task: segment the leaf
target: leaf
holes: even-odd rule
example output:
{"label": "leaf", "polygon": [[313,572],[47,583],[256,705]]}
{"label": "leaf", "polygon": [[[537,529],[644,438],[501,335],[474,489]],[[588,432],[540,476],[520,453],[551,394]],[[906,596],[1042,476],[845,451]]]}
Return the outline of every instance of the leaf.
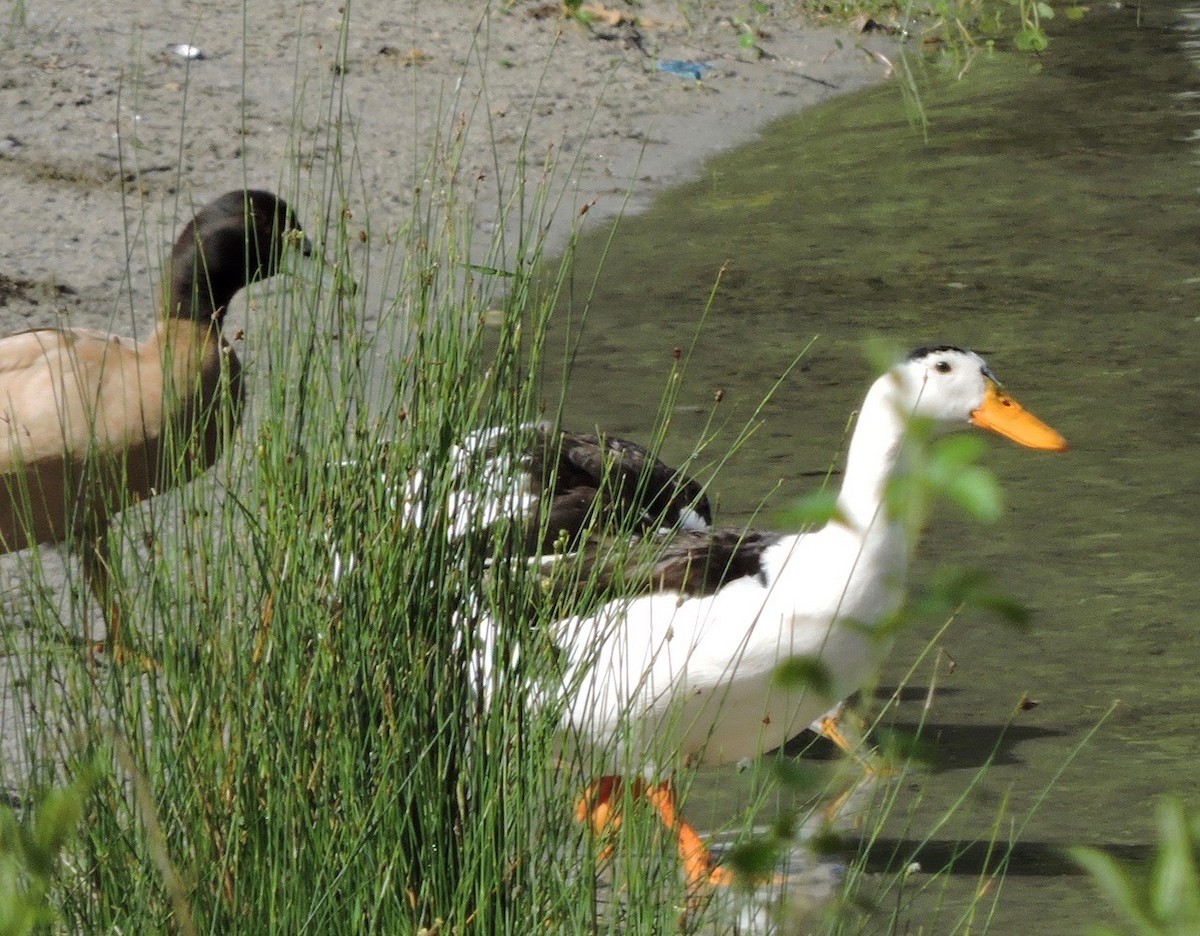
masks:
{"label": "leaf", "polygon": [[1140,932],[1151,933],[1157,929],[1142,910],[1135,885],[1125,868],[1110,856],[1097,849],[1087,848],[1068,848],[1068,855],[1086,871],[1113,907],[1125,916]]}
{"label": "leaf", "polygon": [[38,847],[50,856],[52,861],[56,861],[59,852],[67,841],[73,836],[82,818],[82,804],[80,791],[73,786],[63,789],[53,789],[47,794],[37,810],[34,828],[34,838]]}
{"label": "leaf", "polygon": [[976,463],[986,451],[987,445],[982,436],[976,434],[958,433],[939,440],[934,455],[935,460],[948,466],[957,467],[964,467]]}
{"label": "leaf", "polygon": [[894,476],[888,481],[885,491],[885,500],[887,515],[890,519],[910,521],[917,525],[925,514],[928,499],[925,485],[919,477],[912,473],[903,473]]}
{"label": "leaf", "polygon": [[1039,18],[1044,19],[1054,19],[1054,11],[1048,3],[1042,2],[1036,2],[1033,9],[1035,9]]}
{"label": "leaf", "polygon": [[1027,25],[1018,32],[1014,38],[1014,42],[1018,50],[1022,52],[1037,54],[1045,52],[1049,45],[1049,40],[1044,31],[1039,26]]}
{"label": "leaf", "polygon": [[915,734],[894,729],[881,729],[873,735],[878,739],[879,747],[889,761],[914,763],[930,768],[936,766],[938,755],[936,746]]}
{"label": "leaf", "polygon": [[999,617],[1006,622],[1022,628],[1029,623],[1030,613],[1027,607],[1014,598],[996,589],[987,574],[981,570],[954,566],[942,566],[935,571],[927,588],[912,604],[916,614],[929,617],[943,616],[951,613],[962,607],[969,607],[986,611]]}
{"label": "leaf", "polygon": [[781,815],[772,820],[768,827],[769,835],[787,848],[797,835],[796,818],[795,814],[789,812]]}
{"label": "leaf", "polygon": [[836,491],[824,490],[812,493],[797,501],[780,516],[780,523],[787,527],[810,527],[821,526],[833,520],[843,520],[843,515],[838,506],[838,495]]}
{"label": "leaf", "polygon": [[810,764],[796,758],[781,756],[772,761],[772,771],[781,785],[794,792],[801,792],[815,789],[823,782],[820,772]]}
{"label": "leaf", "polygon": [[807,841],[807,846],[814,854],[827,857],[845,853],[847,849],[847,843],[837,832],[830,828],[820,831]]}
{"label": "leaf", "polygon": [[[990,523],[999,517],[1001,510],[1000,487],[991,472],[976,463],[986,447],[982,438],[974,435],[957,435],[938,440],[931,450],[923,473],[932,495],[939,495],[957,503],[971,518]],[[919,465],[914,468],[913,474],[918,476],[922,474]]]}
{"label": "leaf", "polygon": [[929,584],[920,598],[920,611],[936,614],[947,613],[971,602],[974,596],[986,586],[988,581],[987,575],[982,570],[955,566],[941,566],[934,571]]}
{"label": "leaf", "polygon": [[1070,5],[1065,8],[1064,13],[1065,17],[1070,21],[1075,22],[1082,21],[1088,12],[1090,12],[1090,7],[1083,5]]}
{"label": "leaf", "polygon": [[1027,628],[1031,622],[1032,616],[1029,608],[1014,597],[998,592],[988,592],[975,595],[973,602],[974,606],[991,613],[1009,624],[1019,628]]}
{"label": "leaf", "polygon": [[52,790],[44,796],[28,826],[20,824],[11,810],[0,807],[0,936],[21,936],[36,931],[46,930],[55,920],[55,914],[47,900],[47,891],[59,867],[61,850],[82,819],[82,781],[70,787]]}
{"label": "leaf", "polygon": [[973,519],[982,522],[994,522],[1001,516],[1002,504],[1000,488],[994,476],[988,471],[978,466],[971,466],[958,472],[947,484],[945,494]]}
{"label": "leaf", "polygon": [[832,697],[832,680],[827,666],[816,656],[799,655],[788,658],[777,666],[773,675],[774,686],[791,691],[813,691],[823,696]]}
{"label": "leaf", "polygon": [[762,837],[753,841],[735,846],[729,850],[726,861],[739,879],[749,884],[770,876],[782,856],[782,843],[772,842]]}
{"label": "leaf", "polygon": [[1184,923],[1196,923],[1200,917],[1200,896],[1198,892],[1197,871],[1191,829],[1182,804],[1174,798],[1163,798],[1158,809],[1159,847],[1151,891],[1151,910],[1159,921],[1177,926]]}

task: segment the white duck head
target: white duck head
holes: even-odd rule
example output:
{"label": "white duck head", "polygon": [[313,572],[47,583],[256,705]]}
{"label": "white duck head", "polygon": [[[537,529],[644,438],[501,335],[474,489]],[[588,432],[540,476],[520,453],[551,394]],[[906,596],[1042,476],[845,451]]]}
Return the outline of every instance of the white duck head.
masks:
{"label": "white duck head", "polygon": [[984,360],[974,352],[951,346],[918,348],[877,383],[890,390],[894,406],[904,415],[929,418],[938,426],[949,430],[974,426],[993,431],[1029,448],[1062,451],[1068,448],[1066,440],[1057,432],[1036,418],[1008,395]]}
{"label": "white duck head", "polygon": [[974,427],[987,429],[1029,448],[1064,452],[1069,445],[1059,433],[1033,415],[1008,395],[984,360],[974,352],[952,346],[920,347],[872,384],[862,407],[848,453],[846,473],[839,505],[852,524],[862,530],[873,523],[882,500],[884,487],[897,465],[908,426],[913,418],[926,418],[944,432]]}

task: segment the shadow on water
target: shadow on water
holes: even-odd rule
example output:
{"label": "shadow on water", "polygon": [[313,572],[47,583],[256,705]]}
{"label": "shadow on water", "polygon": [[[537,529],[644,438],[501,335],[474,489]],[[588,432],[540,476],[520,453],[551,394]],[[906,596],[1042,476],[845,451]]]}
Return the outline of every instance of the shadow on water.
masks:
{"label": "shadow on water", "polygon": [[[872,841],[864,860],[865,868],[869,873],[894,874],[902,872],[914,862],[919,864],[923,873],[965,876],[976,878],[1002,871],[1006,876],[1038,877],[1081,876],[1084,872],[1065,852],[1062,844],[1027,840],[1018,841],[1010,848],[997,848],[995,844],[987,841],[962,842],[938,840],[923,842],[913,839],[878,838]],[[1121,861],[1142,861],[1154,856],[1154,846],[1150,844],[1089,843]]]}
{"label": "shadow on water", "polygon": [[[983,767],[1016,766],[1026,763],[1021,752],[1022,745],[1032,741],[1050,741],[1069,737],[1069,731],[1037,726],[1006,723],[985,724],[901,723],[886,724],[885,733],[917,744],[929,755],[921,760],[923,768],[934,773]],[[787,756],[804,758],[815,761],[835,761],[843,756],[838,748],[826,738],[806,730],[779,749]]]}
{"label": "shadow on water", "polygon": [[[664,455],[679,459],[712,417],[721,434],[707,454],[721,451],[748,420],[758,428],[715,477],[721,523],[766,523],[792,498],[815,488],[844,445],[846,426],[872,375],[863,358],[863,339],[876,334],[902,348],[943,341],[980,349],[1015,395],[1071,439],[1069,456],[1042,457],[998,442],[985,457],[1007,495],[1004,517],[985,530],[939,515],[922,545],[918,578],[935,562],[981,567],[1034,610],[1034,627],[1021,633],[966,614],[941,639],[957,665],[927,713],[923,690],[906,687],[889,720],[902,727],[919,723],[940,764],[904,789],[871,859],[921,839],[912,830],[938,828],[921,864],[940,867],[955,855],[955,872],[904,911],[906,925],[932,933],[974,893],[962,870],[983,868],[980,846],[999,816],[1018,842],[989,933],[1080,932],[1106,911],[1058,849],[1101,842],[1113,853],[1139,858],[1153,839],[1153,799],[1175,791],[1200,808],[1194,765],[1200,757],[1200,683],[1195,678],[1195,632],[1200,595],[1193,545],[1200,520],[1200,433],[1195,388],[1200,359],[1200,216],[1197,203],[1198,72],[1181,49],[1180,6],[1103,6],[1077,25],[1057,21],[1053,47],[1044,58],[979,61],[962,82],[926,89],[929,142],[910,127],[891,88],[843,99],[772,127],[760,143],[713,162],[699,181],[668,194],[647,214],[622,222],[593,287],[603,239],[586,239],[579,247],[574,297],[591,296],[568,398],[568,422],[642,437],[650,430],[677,350],[694,347]],[[730,770],[700,774],[691,797],[715,827],[746,808]],[[884,681],[900,680],[929,637],[909,632],[899,639]],[[755,408],[814,335],[818,341],[756,416]],[[698,338],[697,325],[721,270],[725,270]],[[971,793],[950,822],[937,824],[968,787]],[[578,297],[562,309],[563,321],[579,312]]]}
{"label": "shadow on water", "polygon": [[1031,741],[1051,742],[1068,737],[1067,731],[1032,725],[1017,725],[1010,723],[995,723],[947,724],[927,723],[923,725],[898,723],[888,726],[904,735],[920,738],[934,752],[926,768],[935,772],[991,767],[1018,766],[1026,762],[1021,752],[1023,746]]}

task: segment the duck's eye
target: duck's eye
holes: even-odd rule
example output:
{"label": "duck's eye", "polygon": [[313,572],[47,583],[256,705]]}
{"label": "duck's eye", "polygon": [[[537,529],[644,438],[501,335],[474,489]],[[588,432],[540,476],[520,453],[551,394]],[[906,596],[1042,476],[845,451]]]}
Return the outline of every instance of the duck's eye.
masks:
{"label": "duck's eye", "polygon": [[940,373],[949,373],[952,369],[952,365],[947,361],[943,360],[938,360],[934,366],[935,370]]}

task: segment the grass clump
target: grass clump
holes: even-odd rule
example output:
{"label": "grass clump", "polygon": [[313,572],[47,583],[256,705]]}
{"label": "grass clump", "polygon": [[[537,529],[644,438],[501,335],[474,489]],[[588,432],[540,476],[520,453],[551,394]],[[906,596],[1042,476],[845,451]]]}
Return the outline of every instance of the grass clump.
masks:
{"label": "grass clump", "polygon": [[[24,588],[30,598],[28,630],[10,639],[8,665],[28,691],[27,772],[6,764],[5,779],[34,801],[88,765],[96,765],[82,828],[61,881],[61,913],[66,929],[87,932],[477,932],[593,931],[599,902],[583,829],[571,818],[577,780],[556,769],[557,708],[530,690],[557,671],[544,626],[564,609],[543,602],[538,570],[507,561],[506,530],[490,538],[455,512],[451,486],[485,495],[489,482],[475,465],[460,466],[455,446],[480,425],[514,429],[558,406],[557,384],[545,403],[538,355],[556,289],[532,279],[541,248],[532,234],[517,269],[475,260],[451,160],[404,230],[389,233],[397,246],[388,283],[370,282],[376,272],[351,262],[333,273],[294,265],[274,284],[252,294],[258,341],[246,356],[258,373],[247,423],[217,469],[196,483],[126,512],[113,533],[113,576],[137,662],[94,667],[63,635],[88,632],[94,610],[80,593],[61,604],[32,561]],[[639,917],[650,930],[673,917],[674,867],[664,859],[653,875],[638,866]],[[356,231],[336,206],[323,227],[318,213],[298,208],[321,255],[348,258]],[[510,622],[490,648],[477,645],[478,620],[485,614]],[[425,482],[407,499],[402,488],[418,468]]]}

